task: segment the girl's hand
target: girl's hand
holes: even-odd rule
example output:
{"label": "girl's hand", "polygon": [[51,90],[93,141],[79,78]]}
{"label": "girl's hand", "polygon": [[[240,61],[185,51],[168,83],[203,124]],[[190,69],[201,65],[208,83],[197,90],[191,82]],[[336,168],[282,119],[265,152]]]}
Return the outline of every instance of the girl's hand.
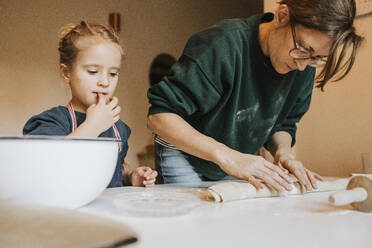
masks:
{"label": "girl's hand", "polygon": [[96,104],[92,104],[86,111],[86,117],[85,124],[90,126],[94,128],[98,134],[97,136],[108,129],[116,122],[120,119],[120,114],[121,109],[118,103],[118,98],[114,96],[109,99],[108,103],[106,103],[106,98],[101,94],[97,94],[98,99]]}
{"label": "girl's hand", "polygon": [[154,186],[156,178],[158,174],[157,172],[148,167],[139,167],[134,170],[133,171],[130,178],[131,178],[131,184],[134,186],[139,186],[150,187]]}

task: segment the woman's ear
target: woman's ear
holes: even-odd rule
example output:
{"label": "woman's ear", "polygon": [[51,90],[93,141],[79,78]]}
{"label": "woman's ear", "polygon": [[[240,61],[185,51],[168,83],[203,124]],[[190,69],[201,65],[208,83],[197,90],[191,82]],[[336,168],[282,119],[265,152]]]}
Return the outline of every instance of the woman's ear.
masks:
{"label": "woman's ear", "polygon": [[65,83],[69,84],[70,82],[70,71],[69,67],[65,64],[60,64],[60,66],[59,67],[61,76],[65,82]]}
{"label": "woman's ear", "polygon": [[290,11],[287,5],[285,4],[280,4],[278,8],[275,13],[274,20],[274,26],[277,27],[281,27],[286,26],[289,22],[290,24]]}

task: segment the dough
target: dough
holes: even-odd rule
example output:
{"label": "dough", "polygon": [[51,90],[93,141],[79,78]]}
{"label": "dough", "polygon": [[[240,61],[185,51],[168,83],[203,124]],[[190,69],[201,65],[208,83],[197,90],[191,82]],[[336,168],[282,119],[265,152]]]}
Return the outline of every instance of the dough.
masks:
{"label": "dough", "polygon": [[[291,191],[281,192],[276,191],[275,189],[265,184],[263,189],[258,190],[251,184],[247,182],[238,182],[230,181],[217,184],[208,188],[205,192],[206,196],[203,198],[211,201],[222,202],[245,199],[254,198],[271,197],[275,197],[289,195],[295,195],[302,194],[306,193],[306,189],[298,182],[293,182]],[[318,189],[313,191],[321,192],[324,191],[332,191],[345,189],[350,179],[351,178],[341,178],[343,179],[338,179],[322,181],[318,181]]]}

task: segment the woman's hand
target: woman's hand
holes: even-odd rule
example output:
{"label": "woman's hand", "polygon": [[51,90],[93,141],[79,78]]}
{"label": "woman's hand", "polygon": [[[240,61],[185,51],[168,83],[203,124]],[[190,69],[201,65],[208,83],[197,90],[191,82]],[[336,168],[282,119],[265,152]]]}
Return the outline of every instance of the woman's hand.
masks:
{"label": "woman's hand", "polygon": [[108,129],[116,122],[120,119],[120,113],[121,109],[119,105],[118,98],[116,97],[111,97],[108,103],[106,103],[106,98],[101,94],[97,94],[98,100],[96,104],[92,104],[86,111],[86,119],[85,121],[87,125],[94,126],[96,131],[98,132],[97,136]]}
{"label": "woman's hand", "polygon": [[317,180],[323,181],[324,180],[321,176],[314,172],[312,172],[304,167],[301,161],[296,160],[292,152],[282,152],[282,151],[277,153],[275,157],[275,161],[274,163],[286,169],[297,178],[300,183],[305,186],[306,190],[311,191],[309,190],[316,189],[317,189]]}
{"label": "woman's hand", "polygon": [[287,160],[282,160],[280,161],[280,165],[287,169],[291,173],[296,177],[301,184],[305,186],[306,190],[310,191],[310,190],[319,188],[317,186],[317,180],[323,181],[324,180],[321,176],[316,173],[309,170],[303,166],[302,162],[294,159],[289,159]]}
{"label": "woman's hand", "polygon": [[276,165],[271,163],[260,156],[253,155],[241,153],[235,150],[231,150],[227,153],[223,152],[218,152],[217,155],[220,167],[228,174],[238,179],[245,180],[252,184],[258,189],[263,187],[261,180],[274,188],[279,191],[291,190],[291,179],[283,169]]}
{"label": "woman's hand", "polygon": [[156,178],[158,174],[157,172],[153,170],[149,167],[136,167],[138,168],[134,169],[130,177],[131,183],[134,186],[139,186],[150,187],[154,186]]}

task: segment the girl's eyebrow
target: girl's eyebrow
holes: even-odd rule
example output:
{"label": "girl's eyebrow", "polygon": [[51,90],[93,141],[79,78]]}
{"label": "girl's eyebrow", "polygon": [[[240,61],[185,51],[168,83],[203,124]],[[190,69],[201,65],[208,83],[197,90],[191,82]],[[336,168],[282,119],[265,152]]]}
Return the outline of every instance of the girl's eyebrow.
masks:
{"label": "girl's eyebrow", "polygon": [[[102,67],[102,65],[96,64],[88,64],[84,65],[84,67]],[[110,67],[110,69],[115,69],[119,71],[120,71],[120,67],[112,66],[114,67]]]}
{"label": "girl's eyebrow", "polygon": [[101,65],[95,64],[85,64],[84,67],[101,67]]}

